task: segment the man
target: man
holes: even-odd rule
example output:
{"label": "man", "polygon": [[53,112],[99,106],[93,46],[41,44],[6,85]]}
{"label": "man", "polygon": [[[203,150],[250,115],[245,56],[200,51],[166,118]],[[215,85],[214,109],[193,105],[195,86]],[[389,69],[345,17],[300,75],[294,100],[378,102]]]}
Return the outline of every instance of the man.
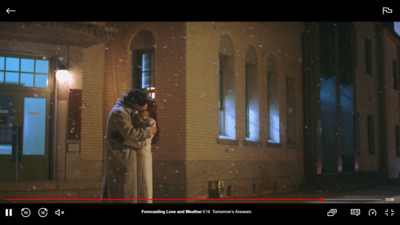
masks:
{"label": "man", "polygon": [[136,190],[136,159],[134,150],[127,148],[123,145],[124,140],[135,141],[143,140],[149,138],[157,132],[157,128],[152,125],[150,127],[140,128],[134,128],[132,121],[136,111],[142,111],[147,109],[147,102],[148,98],[146,94],[140,90],[135,89],[124,95],[124,99],[118,99],[116,104],[109,114],[107,125],[106,134],[105,163],[105,169],[103,179],[103,190],[102,197],[109,199],[131,199],[126,202],[134,202]]}

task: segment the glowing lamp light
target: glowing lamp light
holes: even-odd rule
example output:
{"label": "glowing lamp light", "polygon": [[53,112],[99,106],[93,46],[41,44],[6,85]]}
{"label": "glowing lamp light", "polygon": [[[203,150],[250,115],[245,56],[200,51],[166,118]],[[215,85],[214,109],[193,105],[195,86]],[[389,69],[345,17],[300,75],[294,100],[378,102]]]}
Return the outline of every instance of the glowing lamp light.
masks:
{"label": "glowing lamp light", "polygon": [[71,81],[71,76],[68,70],[64,67],[63,67],[59,69],[58,69],[56,73],[56,78],[58,81],[62,83],[69,82]]}

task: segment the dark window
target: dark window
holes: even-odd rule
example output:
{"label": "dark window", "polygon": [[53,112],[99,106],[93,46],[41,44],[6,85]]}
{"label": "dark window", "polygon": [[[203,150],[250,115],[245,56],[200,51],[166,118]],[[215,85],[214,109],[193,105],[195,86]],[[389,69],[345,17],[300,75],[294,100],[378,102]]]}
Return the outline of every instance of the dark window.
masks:
{"label": "dark window", "polygon": [[395,128],[395,145],[396,157],[400,157],[400,126],[398,125],[396,125]]}
{"label": "dark window", "polygon": [[372,48],[371,39],[365,39],[365,65],[366,73],[370,75],[372,75]]}

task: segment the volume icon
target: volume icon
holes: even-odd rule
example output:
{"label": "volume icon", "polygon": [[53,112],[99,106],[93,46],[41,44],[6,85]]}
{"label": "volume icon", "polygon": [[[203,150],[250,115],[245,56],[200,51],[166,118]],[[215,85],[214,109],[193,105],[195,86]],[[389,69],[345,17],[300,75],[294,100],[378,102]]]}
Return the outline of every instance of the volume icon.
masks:
{"label": "volume icon", "polygon": [[58,216],[60,216],[64,214],[64,211],[62,211],[59,209],[55,211],[55,214]]}
{"label": "volume icon", "polygon": [[12,217],[12,209],[5,209],[5,216],[8,217]]}

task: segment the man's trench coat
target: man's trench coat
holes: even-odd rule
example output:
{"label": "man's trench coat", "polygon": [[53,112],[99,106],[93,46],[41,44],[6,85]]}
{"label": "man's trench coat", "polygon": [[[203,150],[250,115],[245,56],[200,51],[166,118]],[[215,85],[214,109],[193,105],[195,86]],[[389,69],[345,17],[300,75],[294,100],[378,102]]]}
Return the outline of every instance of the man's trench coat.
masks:
{"label": "man's trench coat", "polygon": [[135,151],[125,147],[123,144],[124,140],[135,141],[142,140],[153,137],[150,128],[135,128],[132,123],[135,111],[134,109],[128,106],[120,99],[118,99],[116,104],[110,112],[107,123],[105,147],[102,199],[114,199],[119,202],[122,198],[127,202],[137,202],[132,199],[137,199],[136,159],[136,155]]}

